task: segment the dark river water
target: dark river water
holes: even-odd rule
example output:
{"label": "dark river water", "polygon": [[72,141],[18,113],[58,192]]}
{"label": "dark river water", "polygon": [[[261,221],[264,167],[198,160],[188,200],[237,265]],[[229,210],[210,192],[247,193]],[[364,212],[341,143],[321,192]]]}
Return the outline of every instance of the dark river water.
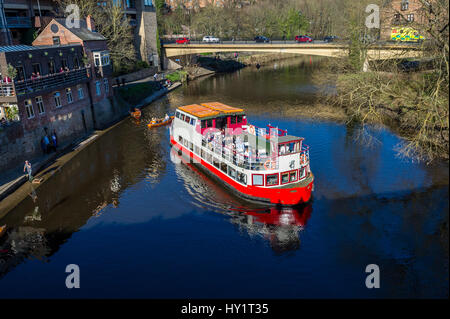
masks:
{"label": "dark river water", "polygon": [[[178,89],[143,110],[144,120],[138,123],[128,119],[89,145],[34,192],[30,189],[30,196],[0,221],[9,228],[0,239],[0,298],[12,297],[185,298],[251,297],[256,298],[420,298],[449,297],[448,208],[448,164],[438,163],[428,166],[396,157],[396,149],[402,141],[388,130],[372,129],[369,138],[355,128],[337,123],[304,119],[295,112],[300,108],[311,107],[315,89],[311,82],[311,72],[318,64],[308,58],[282,61],[259,69],[247,68],[235,73],[205,78]],[[194,167],[172,161],[177,155],[170,150],[168,129],[164,127],[150,130],[145,125],[149,118],[174,111],[177,106],[208,101],[217,101],[246,109],[249,121],[262,127],[269,123],[287,129],[290,134],[303,136],[311,149],[311,167],[316,177],[313,201],[307,205],[288,209],[256,207],[241,201],[211,181]],[[80,289],[67,289],[65,285],[67,264],[77,264],[80,269]],[[368,264],[377,264],[380,270],[380,289],[368,289],[365,284]]]}

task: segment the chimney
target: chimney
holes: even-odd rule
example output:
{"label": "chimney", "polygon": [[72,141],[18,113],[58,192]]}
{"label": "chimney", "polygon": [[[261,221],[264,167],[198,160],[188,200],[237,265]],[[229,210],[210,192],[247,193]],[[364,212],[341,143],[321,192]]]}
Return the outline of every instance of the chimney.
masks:
{"label": "chimney", "polygon": [[95,30],[95,26],[94,21],[91,16],[92,15],[88,15],[86,18],[86,23],[87,27],[89,30],[94,32]]}

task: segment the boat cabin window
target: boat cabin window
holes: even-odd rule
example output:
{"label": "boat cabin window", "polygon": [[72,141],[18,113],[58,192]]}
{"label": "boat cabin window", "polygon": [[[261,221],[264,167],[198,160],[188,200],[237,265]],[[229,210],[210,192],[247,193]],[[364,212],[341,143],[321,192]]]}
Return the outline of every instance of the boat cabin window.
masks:
{"label": "boat cabin window", "polygon": [[246,174],[244,174],[239,172],[238,171],[237,176],[238,181],[246,185],[247,183],[247,178]]}
{"label": "boat cabin window", "polygon": [[185,117],[185,122],[190,123],[190,117],[188,116]]}
{"label": "boat cabin window", "polygon": [[243,115],[239,115],[236,117],[237,123],[242,123],[243,121]]}
{"label": "boat cabin window", "polygon": [[226,127],[227,123],[227,117],[217,117],[215,120],[215,128],[216,128],[220,130],[224,129]]}
{"label": "boat cabin window", "polygon": [[176,114],[176,118],[180,118],[180,112],[177,111]]}
{"label": "boat cabin window", "polygon": [[297,180],[297,171],[294,171],[290,172],[290,182],[293,182]]}
{"label": "boat cabin window", "polygon": [[206,124],[207,126],[206,120],[201,120],[201,129],[205,129],[207,127]]}
{"label": "boat cabin window", "polygon": [[191,117],[190,124],[193,126],[195,126],[196,123],[196,119],[192,118]]}
{"label": "boat cabin window", "polygon": [[231,116],[230,119],[230,124],[232,125],[236,124],[236,116]]}
{"label": "boat cabin window", "polygon": [[269,186],[278,185],[278,174],[270,174],[266,175],[266,186]]}
{"label": "boat cabin window", "polygon": [[218,168],[219,168],[220,164],[219,160],[217,158],[213,158],[213,165]]}
{"label": "boat cabin window", "polygon": [[180,118],[183,122],[185,118],[185,116],[186,115],[182,114],[181,113]]}
{"label": "boat cabin window", "polygon": [[222,162],[220,166],[221,170],[225,173],[227,173],[227,164],[226,164]]}
{"label": "boat cabin window", "polygon": [[281,175],[281,183],[284,184],[289,182],[289,173],[287,172],[283,173]]}
{"label": "boat cabin window", "polygon": [[257,174],[253,174],[252,177],[252,184],[255,186],[263,186],[264,184],[263,175]]}
{"label": "boat cabin window", "polygon": [[227,169],[229,170],[228,173],[231,178],[236,179],[236,170],[230,167]]}
{"label": "boat cabin window", "polygon": [[300,177],[298,178],[302,178],[307,174],[305,174],[306,172],[304,167],[301,167],[299,171],[299,175]]}

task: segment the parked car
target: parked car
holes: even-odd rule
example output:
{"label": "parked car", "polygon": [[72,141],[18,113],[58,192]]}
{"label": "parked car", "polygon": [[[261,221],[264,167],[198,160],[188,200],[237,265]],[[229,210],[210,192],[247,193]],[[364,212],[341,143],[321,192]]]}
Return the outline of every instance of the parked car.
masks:
{"label": "parked car", "polygon": [[298,35],[295,37],[295,41],[299,43],[306,42],[312,42],[312,38],[304,35]]}
{"label": "parked car", "polygon": [[270,39],[264,36],[256,36],[254,39],[255,42],[260,43],[269,43],[270,41]]}
{"label": "parked car", "polygon": [[212,43],[219,43],[220,41],[220,39],[216,37],[212,36],[204,36],[202,40],[203,42]]}
{"label": "parked car", "polygon": [[176,39],[176,43],[179,44],[188,44],[190,43],[190,39],[185,37],[180,38]]}
{"label": "parked car", "polygon": [[323,40],[328,43],[331,42],[337,41],[339,38],[336,36],[325,36]]}

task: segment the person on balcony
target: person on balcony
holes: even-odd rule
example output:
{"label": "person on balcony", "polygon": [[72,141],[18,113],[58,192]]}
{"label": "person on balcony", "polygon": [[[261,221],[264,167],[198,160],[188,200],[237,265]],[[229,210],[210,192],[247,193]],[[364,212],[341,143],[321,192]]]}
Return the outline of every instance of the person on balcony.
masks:
{"label": "person on balcony", "polygon": [[[12,81],[10,77],[6,75],[2,80],[2,82],[6,84],[10,84],[12,83]],[[11,87],[8,85],[7,85],[6,90],[6,96],[11,96]]]}

